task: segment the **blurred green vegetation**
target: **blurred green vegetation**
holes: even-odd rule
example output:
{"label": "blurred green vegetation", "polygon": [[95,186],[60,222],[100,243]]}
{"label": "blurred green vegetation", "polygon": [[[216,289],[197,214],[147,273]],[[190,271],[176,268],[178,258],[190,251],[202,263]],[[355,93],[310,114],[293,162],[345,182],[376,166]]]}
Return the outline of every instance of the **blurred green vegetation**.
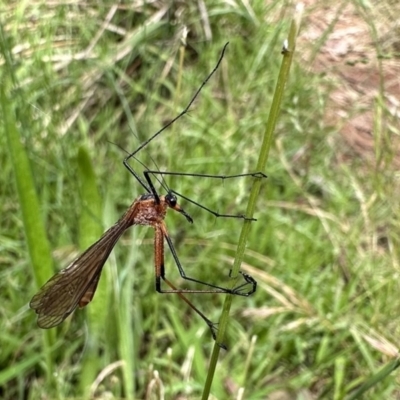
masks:
{"label": "blurred green vegetation", "polygon": [[[226,175],[253,172],[281,59],[280,49],[288,31],[291,8],[284,2],[251,1],[82,3],[8,2],[1,15],[2,93],[0,156],[1,231],[0,236],[0,397],[6,399],[105,398],[199,398],[203,386],[213,341],[205,324],[175,296],[157,294],[154,289],[152,229],[135,226],[121,238],[104,269],[98,293],[86,309],[78,311],[58,328],[46,334],[36,326],[36,315],[27,305],[43,280],[69,263],[108,228],[144,190],[121,164],[126,152],[132,151],[183,109],[197,88],[215,65],[224,43],[231,42],[220,69],[205,87],[189,113],[138,154],[142,163],[163,170]],[[337,128],[325,122],[329,94],[340,84],[324,74],[310,73],[307,61],[299,54],[295,59],[286,93],[258,205],[257,220],[252,227],[243,269],[258,279],[258,291],[250,298],[235,298],[227,340],[229,351],[221,355],[211,394],[217,399],[239,398],[242,387],[245,399],[263,399],[280,394],[289,398],[344,398],[395,358],[399,328],[399,189],[390,138],[400,133],[384,105],[382,88],[374,110],[375,163],[350,154]],[[181,204],[194,220],[193,226],[173,211],[167,217],[168,229],[188,275],[211,282],[226,283],[241,226],[238,220],[218,219],[182,199]],[[169,187],[216,211],[241,214],[246,207],[251,179],[220,181],[187,177],[165,177]],[[398,398],[399,388],[395,373],[376,380],[364,398]],[[190,298],[215,322],[220,316],[223,298],[218,295],[194,295]],[[168,277],[179,285],[179,277],[169,255],[166,260]],[[144,169],[138,162],[131,163],[138,172]],[[31,253],[39,248],[41,263]],[[351,115],[362,112],[356,103]],[[315,42],[314,56],[322,42]]]}

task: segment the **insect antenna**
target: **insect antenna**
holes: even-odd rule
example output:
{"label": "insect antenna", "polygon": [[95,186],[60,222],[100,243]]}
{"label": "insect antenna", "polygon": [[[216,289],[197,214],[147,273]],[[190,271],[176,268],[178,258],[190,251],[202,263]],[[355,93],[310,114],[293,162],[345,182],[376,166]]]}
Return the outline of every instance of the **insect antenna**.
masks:
{"label": "insect antenna", "polygon": [[[168,193],[172,192],[164,178],[164,176],[156,162],[153,157],[150,156],[151,160],[155,166],[158,172],[158,174],[153,174],[153,176],[158,182],[164,190]],[[148,168],[142,163],[141,163],[145,168],[148,172]],[[157,175],[158,175],[162,178],[160,180]]]}

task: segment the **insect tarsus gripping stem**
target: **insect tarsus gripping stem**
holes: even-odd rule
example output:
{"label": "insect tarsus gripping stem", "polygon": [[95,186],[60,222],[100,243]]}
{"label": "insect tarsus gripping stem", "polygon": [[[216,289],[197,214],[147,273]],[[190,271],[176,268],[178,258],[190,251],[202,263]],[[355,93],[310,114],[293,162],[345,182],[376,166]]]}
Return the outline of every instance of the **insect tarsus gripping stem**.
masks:
{"label": "insect tarsus gripping stem", "polygon": [[[245,282],[241,284],[233,289],[232,290],[232,294],[246,297],[256,292],[257,286],[257,281],[250,275],[242,271],[238,271],[243,277],[245,281]],[[232,268],[229,273],[229,277],[232,277]],[[250,284],[250,289],[246,291],[242,291],[249,286]]]}

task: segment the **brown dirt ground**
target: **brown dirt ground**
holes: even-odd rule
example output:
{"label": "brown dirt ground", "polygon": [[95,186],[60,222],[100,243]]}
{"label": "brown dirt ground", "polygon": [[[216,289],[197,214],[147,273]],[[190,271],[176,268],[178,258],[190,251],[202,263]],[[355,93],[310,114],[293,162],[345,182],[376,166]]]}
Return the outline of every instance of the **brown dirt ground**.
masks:
{"label": "brown dirt ground", "polygon": [[[357,7],[349,0],[339,3],[310,0],[305,2],[306,17],[303,21],[298,48],[305,65],[309,64],[312,71],[326,74],[327,78],[333,81],[335,89],[331,91],[325,117],[328,124],[340,127],[340,132],[344,140],[342,144],[343,148],[339,159],[346,161],[349,157],[360,156],[366,161],[379,168],[384,160],[384,165],[396,168],[400,168],[400,127],[398,122],[400,111],[400,25],[396,16],[400,15],[400,3],[394,2],[392,8],[387,5],[375,4],[373,9],[366,11]],[[319,42],[320,46],[317,53],[312,54]],[[381,99],[384,109],[377,107]],[[383,55],[378,58],[378,52]]]}

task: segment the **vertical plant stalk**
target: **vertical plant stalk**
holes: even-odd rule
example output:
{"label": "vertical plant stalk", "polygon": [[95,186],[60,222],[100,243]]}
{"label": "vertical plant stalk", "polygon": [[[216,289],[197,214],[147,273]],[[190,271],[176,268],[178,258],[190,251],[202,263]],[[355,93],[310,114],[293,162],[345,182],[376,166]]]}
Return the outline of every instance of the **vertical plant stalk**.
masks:
{"label": "vertical plant stalk", "polygon": [[[259,157],[255,171],[265,171],[267,160],[273,137],[273,134],[279,113],[284,90],[288,77],[295,49],[295,45],[300,26],[303,7],[300,3],[296,8],[295,14],[290,27],[289,36],[282,50],[283,58],[269,114]],[[219,327],[217,339],[215,343],[211,357],[210,364],[202,396],[202,400],[208,399],[217,364],[220,348],[219,344],[224,342],[225,334],[229,319],[229,314],[232,302],[232,295],[228,294],[225,299],[222,314],[219,323]],[[235,286],[246,247],[247,238],[249,234],[251,221],[244,221],[238,244],[234,263],[232,269],[232,278],[231,289]],[[256,178],[251,189],[249,200],[246,211],[246,216],[251,219],[254,214],[257,199],[261,185],[261,178]]]}
{"label": "vertical plant stalk", "polygon": [[[97,290],[90,307],[86,308],[88,326],[86,346],[82,362],[82,367],[80,377],[81,395],[85,398],[90,398],[90,388],[96,376],[100,371],[99,353],[101,348],[101,343],[104,342],[105,330],[107,323],[108,302],[107,289],[107,280],[105,276],[108,270],[104,269],[103,275],[98,284]],[[101,218],[102,201],[97,186],[95,173],[87,149],[83,146],[79,148],[77,157],[78,175],[81,201],[83,205],[81,214],[79,220],[79,248],[85,249],[95,242],[103,233]]]}
{"label": "vertical plant stalk", "polygon": [[[2,25],[0,23],[0,50],[5,62],[2,68],[2,81],[0,85],[0,109],[2,113],[3,128],[7,139],[7,144],[13,167],[15,179],[26,239],[35,282],[39,288],[53,272],[53,262],[51,254],[51,248],[43,221],[39,201],[35,187],[28,155],[23,144],[23,137],[20,131],[30,121],[20,120],[16,117],[16,112],[19,106],[26,107],[23,97],[17,88],[19,84],[14,73],[15,64],[12,59],[12,55],[7,45]],[[43,334],[44,350],[47,379],[50,385],[56,388],[56,381],[54,377],[54,365],[51,353],[55,337],[54,332],[46,331]],[[11,95],[11,90],[15,92]]]}

